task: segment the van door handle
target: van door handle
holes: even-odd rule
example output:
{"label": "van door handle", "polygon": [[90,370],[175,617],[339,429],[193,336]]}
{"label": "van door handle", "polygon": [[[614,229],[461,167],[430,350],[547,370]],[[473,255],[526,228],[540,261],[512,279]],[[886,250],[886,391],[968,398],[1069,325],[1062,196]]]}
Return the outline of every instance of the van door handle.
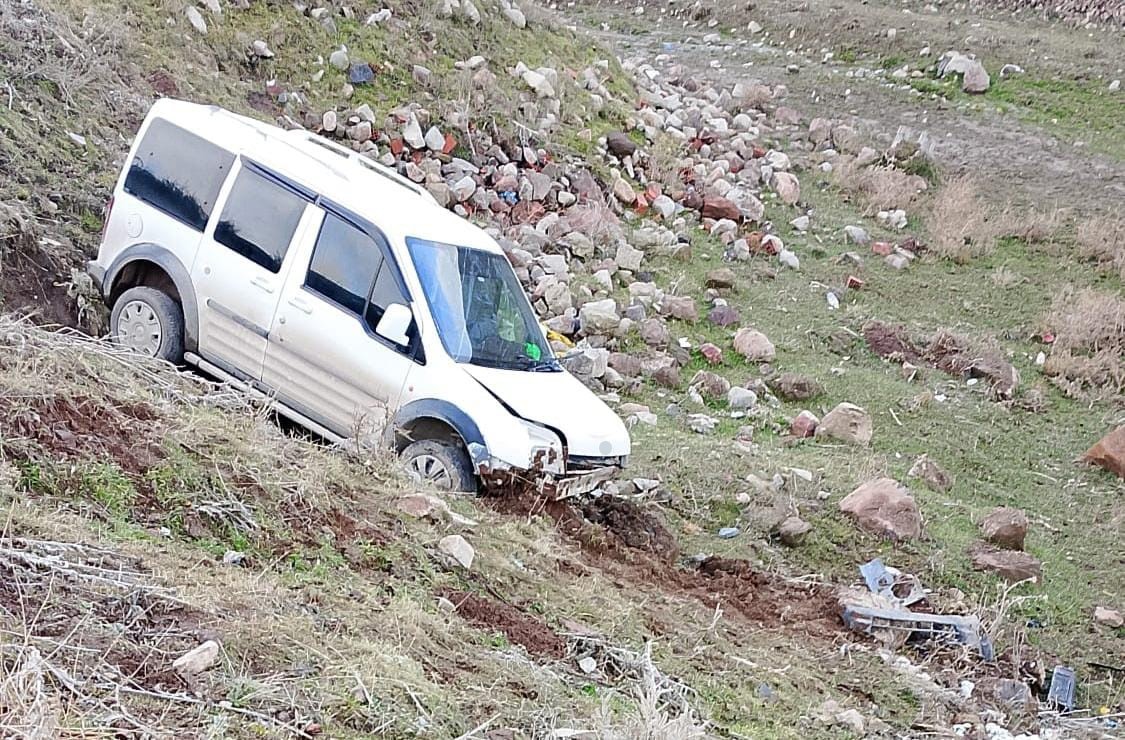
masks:
{"label": "van door handle", "polygon": [[256,277],[251,282],[251,284],[271,295],[274,291],[273,286],[264,277]]}
{"label": "van door handle", "polygon": [[312,306],[303,299],[299,297],[294,297],[289,300],[289,305],[306,314],[311,315],[312,311]]}

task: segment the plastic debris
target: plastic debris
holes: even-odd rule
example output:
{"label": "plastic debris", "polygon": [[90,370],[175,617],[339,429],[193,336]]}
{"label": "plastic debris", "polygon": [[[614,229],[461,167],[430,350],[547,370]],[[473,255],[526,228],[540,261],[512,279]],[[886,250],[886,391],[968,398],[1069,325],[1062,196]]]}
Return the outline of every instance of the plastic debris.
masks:
{"label": "plastic debris", "polygon": [[1060,665],[1053,668],[1047,699],[1048,703],[1072,712],[1075,707],[1076,683],[1076,676],[1073,669]]}
{"label": "plastic debris", "polygon": [[[858,567],[869,590],[893,601],[896,605],[905,608],[925,598],[925,590],[920,581],[916,576],[904,573],[898,569],[884,565],[878,557]],[[909,590],[905,596],[898,596],[903,590],[902,586],[909,586]]]}
{"label": "plastic debris", "polygon": [[906,609],[883,609],[855,604],[845,604],[843,618],[846,625],[850,628],[869,633],[879,630],[886,630],[906,632],[909,640],[949,639],[977,650],[984,660],[991,662],[994,658],[994,650],[988,638],[980,633],[980,620],[974,616],[942,615],[912,612]]}

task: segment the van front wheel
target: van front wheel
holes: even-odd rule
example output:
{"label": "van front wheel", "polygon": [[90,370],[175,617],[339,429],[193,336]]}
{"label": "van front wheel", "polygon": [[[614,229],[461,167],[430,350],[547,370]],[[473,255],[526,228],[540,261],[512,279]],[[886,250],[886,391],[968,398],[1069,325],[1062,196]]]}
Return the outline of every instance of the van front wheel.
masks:
{"label": "van front wheel", "polygon": [[113,341],[144,355],[161,359],[177,364],[182,361],[184,350],[184,320],[181,308],[171,297],[159,290],[144,285],[125,290],[114,304],[111,314],[111,329]]}
{"label": "van front wheel", "polygon": [[421,481],[428,482],[440,489],[456,492],[475,492],[477,488],[476,480],[469,457],[461,445],[440,440],[422,440],[413,443],[406,447],[401,456],[409,475]]}

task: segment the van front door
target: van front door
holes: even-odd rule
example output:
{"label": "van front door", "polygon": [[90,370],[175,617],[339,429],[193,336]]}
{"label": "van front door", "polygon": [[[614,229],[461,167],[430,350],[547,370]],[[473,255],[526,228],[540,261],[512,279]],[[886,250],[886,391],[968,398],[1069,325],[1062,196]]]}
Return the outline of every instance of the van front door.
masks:
{"label": "van front door", "polygon": [[410,304],[400,275],[382,235],[346,211],[328,209],[315,239],[305,239],[306,245],[293,256],[296,263],[285,284],[269,337],[262,381],[276,392],[279,400],[337,434],[366,443],[376,443],[398,403],[414,362],[418,340],[415,324],[410,328],[410,346],[399,346],[375,334],[374,328],[390,303]]}
{"label": "van front door", "polygon": [[199,308],[199,351],[201,356],[243,380],[260,381],[269,329],[277,307],[289,263],[285,258],[293,242],[300,239],[301,231],[316,218],[316,210],[305,196],[277,175],[241,159],[241,167],[228,184],[220,215],[205,233],[192,267],[192,281],[196,291]]}

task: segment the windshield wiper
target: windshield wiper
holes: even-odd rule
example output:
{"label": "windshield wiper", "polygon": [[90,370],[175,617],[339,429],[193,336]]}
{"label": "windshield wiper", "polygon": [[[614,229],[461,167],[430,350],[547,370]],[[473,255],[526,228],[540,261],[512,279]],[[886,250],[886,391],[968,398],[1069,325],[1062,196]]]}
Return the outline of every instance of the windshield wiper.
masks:
{"label": "windshield wiper", "polygon": [[516,359],[521,369],[533,372],[556,372],[562,369],[558,361],[552,358],[545,360],[537,360],[527,357],[520,357]]}

